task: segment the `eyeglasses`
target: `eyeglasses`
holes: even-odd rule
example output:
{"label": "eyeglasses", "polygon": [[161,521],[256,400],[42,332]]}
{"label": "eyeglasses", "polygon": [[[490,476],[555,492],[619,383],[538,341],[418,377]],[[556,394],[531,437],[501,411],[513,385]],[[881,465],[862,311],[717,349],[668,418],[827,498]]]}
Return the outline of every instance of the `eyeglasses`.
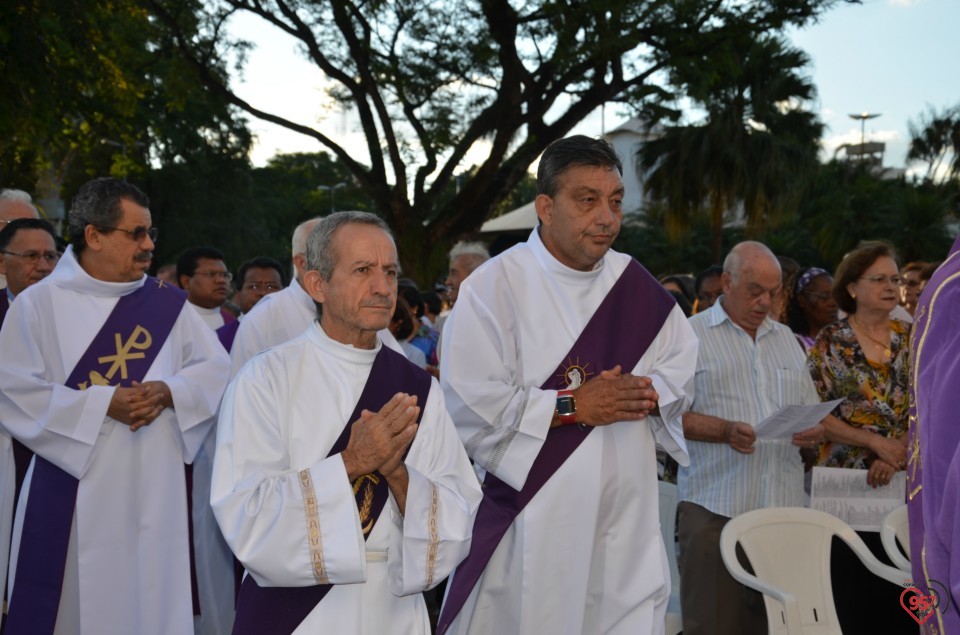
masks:
{"label": "eyeglasses", "polygon": [[267,283],[263,284],[259,283],[250,283],[246,284],[242,287],[244,290],[257,291],[264,290],[269,292],[281,290],[281,286],[277,284],[273,283]]}
{"label": "eyeglasses", "polygon": [[115,227],[104,226],[99,228],[101,231],[114,230],[123,232],[129,235],[131,239],[138,243],[142,242],[145,237],[149,236],[151,242],[157,242],[159,229],[155,227],[147,228],[143,226],[138,226],[131,230]]}
{"label": "eyeglasses", "polygon": [[722,295],[722,291],[715,292],[702,292],[697,295],[697,299],[702,302],[714,301]]}
{"label": "eyeglasses", "polygon": [[41,257],[48,263],[53,264],[59,260],[59,253],[52,251],[41,252],[31,251],[21,253],[6,251],[1,252],[6,255],[11,255],[23,258],[27,263],[32,265],[37,263]]}
{"label": "eyeglasses", "polygon": [[233,277],[232,273],[225,271],[198,271],[193,274],[196,276],[201,276],[213,279],[215,278],[219,279],[221,278],[229,282],[231,281]]}
{"label": "eyeglasses", "polygon": [[904,278],[900,278],[900,285],[902,286],[914,288],[912,287],[919,287],[921,283],[919,280]]}
{"label": "eyeglasses", "polygon": [[863,276],[860,278],[875,284],[879,284],[884,285],[891,284],[898,287],[903,279],[897,275],[890,276],[884,275],[875,275],[873,276]]}
{"label": "eyeglasses", "polygon": [[831,292],[819,292],[817,293],[806,291],[805,290],[804,295],[822,302],[828,301],[831,297]]}

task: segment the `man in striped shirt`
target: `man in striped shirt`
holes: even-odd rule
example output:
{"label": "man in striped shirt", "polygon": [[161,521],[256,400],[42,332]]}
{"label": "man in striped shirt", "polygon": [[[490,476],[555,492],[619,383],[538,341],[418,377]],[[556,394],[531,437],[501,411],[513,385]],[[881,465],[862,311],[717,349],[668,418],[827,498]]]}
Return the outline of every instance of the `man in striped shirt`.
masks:
{"label": "man in striped shirt", "polygon": [[680,545],[681,602],[685,635],[744,635],[768,632],[762,596],[737,583],[726,570],[719,551],[720,534],[728,519],[747,511],[774,506],[804,506],[803,469],[798,447],[813,447],[823,440],[824,432],[820,424],[788,439],[758,439],[753,426],[785,406],[820,402],[805,365],[805,358],[790,329],[768,317],[782,283],[778,260],[767,247],[754,241],[737,244],[724,261],[721,298],[708,310],[689,319],[700,343],[692,408],[682,418],[690,455],[690,467],[680,469],[679,541]]}

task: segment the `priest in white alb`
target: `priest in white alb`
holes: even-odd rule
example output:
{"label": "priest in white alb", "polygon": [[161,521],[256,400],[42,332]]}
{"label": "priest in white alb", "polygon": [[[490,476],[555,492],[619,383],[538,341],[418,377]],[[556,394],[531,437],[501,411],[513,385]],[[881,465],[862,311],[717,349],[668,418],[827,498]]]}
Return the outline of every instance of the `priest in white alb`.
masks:
{"label": "priest in white alb", "polygon": [[680,416],[690,405],[698,342],[672,297],[633,258],[610,250],[622,222],[623,186],[620,160],[607,142],[576,135],[550,144],[540,160],[535,204],[540,222],[527,240],[482,265],[463,283],[442,335],[441,380],[452,418],[484,484],[484,499],[477,515],[470,554],[451,576],[437,633],[575,633],[636,635],[662,632],[670,585],[666,553],[660,534],[655,446],[659,444],[683,465],[687,460]]}
{"label": "priest in white alb", "polygon": [[113,179],[97,179],[84,185],[71,205],[69,220],[73,241],[50,276],[23,291],[11,307],[0,334],[4,360],[0,367],[0,424],[34,454],[21,492],[14,524],[6,635],[46,635],[50,634],[159,635],[194,632],[194,598],[192,594],[185,464],[190,462],[211,426],[229,373],[229,360],[213,333],[186,303],[184,293],[146,275],[157,235],[151,223],[147,197],[133,185]]}
{"label": "priest in white alb", "polygon": [[247,571],[238,600],[234,634],[338,632],[377,635],[384,633],[429,634],[430,626],[422,592],[435,586],[466,555],[481,491],[446,409],[437,381],[382,343],[379,334],[390,322],[396,300],[399,267],[395,244],[384,222],[374,215],[357,212],[341,212],[322,219],[309,235],[303,290],[322,307],[321,316],[302,335],[251,358],[230,385],[223,402],[218,430],[211,501],[225,538]]}

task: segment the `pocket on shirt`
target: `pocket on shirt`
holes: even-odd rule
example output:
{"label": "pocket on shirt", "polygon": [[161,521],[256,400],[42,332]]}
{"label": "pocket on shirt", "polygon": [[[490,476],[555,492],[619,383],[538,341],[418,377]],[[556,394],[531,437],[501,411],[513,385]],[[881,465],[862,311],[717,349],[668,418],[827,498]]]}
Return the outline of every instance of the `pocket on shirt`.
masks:
{"label": "pocket on shirt", "polygon": [[803,404],[804,388],[804,382],[809,380],[809,376],[808,371],[796,369],[776,369],[776,377],[777,403],[780,408],[792,405]]}

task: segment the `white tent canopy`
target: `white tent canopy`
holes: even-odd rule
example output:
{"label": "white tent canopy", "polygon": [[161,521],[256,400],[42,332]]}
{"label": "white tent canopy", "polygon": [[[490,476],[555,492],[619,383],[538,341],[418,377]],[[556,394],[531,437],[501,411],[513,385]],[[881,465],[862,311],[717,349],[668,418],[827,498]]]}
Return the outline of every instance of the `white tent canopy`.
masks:
{"label": "white tent canopy", "polygon": [[493,219],[489,220],[482,225],[479,233],[488,233],[531,230],[537,225],[538,219],[535,208],[535,204],[532,200],[531,202]]}

